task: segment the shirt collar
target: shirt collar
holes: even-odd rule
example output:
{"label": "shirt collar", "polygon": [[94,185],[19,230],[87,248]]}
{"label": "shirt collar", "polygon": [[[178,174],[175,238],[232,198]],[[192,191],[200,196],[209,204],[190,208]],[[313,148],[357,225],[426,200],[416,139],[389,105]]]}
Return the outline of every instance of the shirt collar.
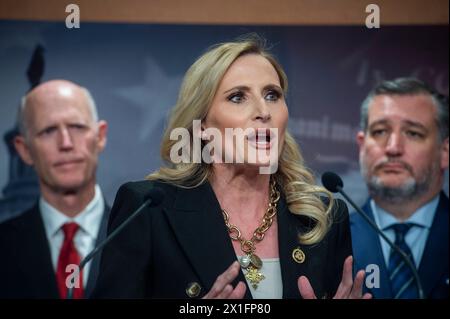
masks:
{"label": "shirt collar", "polygon": [[105,205],[100,187],[96,184],[94,198],[90,201],[83,211],[82,211],[73,218],[67,216],[55,208],[41,196],[39,202],[39,206],[48,238],[52,238],[56,234],[65,223],[72,222],[76,222],[80,227],[80,229],[95,239],[97,238],[98,231],[100,226],[100,222],[103,214]]}
{"label": "shirt collar", "polygon": [[[414,225],[429,229],[431,227],[436,211],[439,201],[439,193],[430,201],[415,211],[408,219],[403,222],[408,223],[414,224]],[[374,213],[374,217],[377,223],[382,230],[385,230],[389,228],[393,225],[402,222],[396,218],[390,213],[386,211],[377,205],[373,199],[371,199],[370,203],[372,210]]]}

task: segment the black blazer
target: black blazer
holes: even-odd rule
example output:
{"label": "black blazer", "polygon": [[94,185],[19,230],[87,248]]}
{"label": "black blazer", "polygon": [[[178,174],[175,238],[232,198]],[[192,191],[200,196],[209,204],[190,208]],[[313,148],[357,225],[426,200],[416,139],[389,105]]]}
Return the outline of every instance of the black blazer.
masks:
{"label": "black blazer", "polygon": [[[93,294],[93,298],[188,298],[186,289],[190,283],[196,282],[202,287],[199,298],[205,295],[210,289],[218,276],[226,270],[237,258],[223,220],[220,206],[209,182],[193,189],[186,189],[158,182],[142,181],[123,184],[117,194],[112,210],[109,224],[108,233],[119,226],[142,203],[149,188],[157,186],[166,191],[163,203],[157,207],[148,208],[114,239],[103,251],[98,282]],[[297,282],[299,276],[304,275],[308,277],[318,297],[333,297],[340,282],[345,258],[352,254],[350,233],[347,208],[343,201],[336,201],[334,212],[334,222],[331,229],[323,241],[313,246],[306,246],[298,244],[298,234],[308,227],[304,219],[289,212],[283,195],[278,203],[278,236],[284,298],[300,298]],[[301,265],[293,260],[292,253],[297,247],[301,248],[307,257]],[[246,283],[244,275],[241,271],[233,285],[240,281]],[[251,298],[251,294],[247,286],[246,298]]]}
{"label": "black blazer", "polygon": [[[23,298],[56,299],[60,298],[57,286],[55,271],[52,265],[50,250],[39,208],[37,204],[19,216],[1,223],[0,224],[0,254],[1,258],[0,267],[0,273],[2,277],[0,281],[0,299],[4,298],[25,299]],[[99,261],[100,257],[96,257],[92,262],[85,292],[85,296],[89,297],[95,285],[98,275]],[[102,217],[97,242],[105,238],[110,208],[105,204],[105,210]]]}

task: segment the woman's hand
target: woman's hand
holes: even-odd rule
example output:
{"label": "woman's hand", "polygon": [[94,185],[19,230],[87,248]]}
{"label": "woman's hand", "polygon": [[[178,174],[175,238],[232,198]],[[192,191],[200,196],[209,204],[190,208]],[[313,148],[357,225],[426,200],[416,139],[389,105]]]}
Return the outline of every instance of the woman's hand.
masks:
{"label": "woman's hand", "polygon": [[[371,299],[372,295],[369,293],[362,295],[362,290],[365,274],[364,270],[360,270],[356,275],[355,279],[353,282],[352,270],[352,266],[353,260],[352,255],[346,258],[344,263],[342,279],[339,286],[337,291],[333,299]],[[298,287],[300,291],[301,296],[305,299],[317,299],[313,289],[308,279],[304,276],[300,276],[298,280]]]}
{"label": "woman's hand", "polygon": [[236,260],[225,272],[218,276],[210,291],[202,299],[241,299],[244,297],[246,290],[246,286],[241,280],[234,289],[231,283],[238,275],[240,270],[240,265]]}

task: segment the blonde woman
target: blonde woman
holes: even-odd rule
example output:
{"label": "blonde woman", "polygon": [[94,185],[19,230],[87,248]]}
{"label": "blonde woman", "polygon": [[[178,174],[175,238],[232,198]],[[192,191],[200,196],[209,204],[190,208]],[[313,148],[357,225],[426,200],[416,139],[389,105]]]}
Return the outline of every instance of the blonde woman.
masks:
{"label": "blonde woman", "polygon": [[[251,39],[217,45],[200,57],[186,73],[176,105],[173,110],[162,141],[161,154],[167,165],[148,176],[146,181],[127,183],[119,189],[111,214],[109,232],[117,227],[143,202],[147,190],[157,186],[165,191],[165,198],[161,206],[149,208],[104,250],[96,297],[131,298],[269,298],[362,298],[363,271],[358,273],[354,283],[352,276],[351,242],[347,208],[343,202],[334,200],[326,190],[314,184],[313,176],[305,167],[298,146],[287,131],[288,111],[285,99],[287,88],[287,78],[280,65],[263,48],[260,41]],[[227,135],[227,129],[240,129],[245,132],[243,142],[218,140]],[[182,148],[175,132],[180,129],[190,133]],[[204,149],[214,141],[218,143],[200,156],[195,151],[197,145]],[[261,168],[275,167],[271,174],[263,174]],[[275,153],[276,166],[271,160]],[[219,133],[212,138],[212,131]],[[184,152],[180,162],[179,154]]]}

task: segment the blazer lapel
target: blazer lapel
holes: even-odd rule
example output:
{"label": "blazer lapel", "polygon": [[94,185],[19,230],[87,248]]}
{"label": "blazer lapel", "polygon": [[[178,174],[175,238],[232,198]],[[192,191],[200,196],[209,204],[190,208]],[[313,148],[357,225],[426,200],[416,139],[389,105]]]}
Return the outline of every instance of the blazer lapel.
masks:
{"label": "blazer lapel", "polygon": [[29,218],[23,220],[23,224],[19,225],[21,237],[17,238],[17,264],[23,274],[26,274],[27,285],[32,292],[34,298],[59,298],[59,294],[56,282],[56,276],[51,261],[51,257],[49,245],[40,212],[37,205],[36,205],[29,214]]}
{"label": "blazer lapel", "polygon": [[[310,277],[311,271],[308,261],[309,246],[299,244],[299,239],[298,235],[301,231],[302,226],[298,217],[289,212],[289,211],[283,194],[279,201],[277,219],[278,217],[278,226],[279,254],[283,287],[283,298],[301,298],[298,286],[297,281],[300,276],[303,275]],[[297,263],[293,258],[293,251],[297,248],[301,249],[307,257],[304,263]]]}
{"label": "blazer lapel", "polygon": [[[449,210],[448,199],[444,193],[441,193],[438,207],[430,231],[418,271],[421,279],[425,296],[428,296],[432,289],[437,285],[440,279],[441,281],[446,270],[448,271],[449,234]],[[448,278],[444,278],[444,280],[448,280]]]}
{"label": "blazer lapel", "polygon": [[[358,222],[352,227],[353,235],[357,234],[357,239],[353,241],[353,248],[355,257],[355,270],[365,269],[367,265],[373,264],[379,266],[380,276],[380,288],[369,289],[375,298],[391,298],[392,296],[388,274],[382,251],[380,240],[378,233],[362,218],[359,215]],[[374,219],[373,213],[370,204],[368,200],[362,208],[373,221]],[[357,214],[359,213],[355,212],[353,213]]]}
{"label": "blazer lapel", "polygon": [[[166,215],[177,239],[191,263],[197,275],[206,294],[218,276],[226,270],[233,262],[237,260],[228,232],[225,225],[220,206],[214,193],[209,183],[206,183],[194,189],[187,189],[179,188],[174,205],[172,210],[165,210]],[[236,279],[233,283],[233,287],[241,280],[247,285],[244,275],[241,271]],[[247,286],[245,298],[251,298],[251,294]]]}
{"label": "blazer lapel", "polygon": [[[102,252],[99,252],[93,259],[90,266],[89,275],[85,290],[85,297],[89,298],[94,288],[99,274],[99,270],[101,257]],[[107,229],[109,217],[110,209],[108,205],[105,200],[105,206],[101,221],[97,238],[95,245],[95,247],[105,239],[107,235]]]}

